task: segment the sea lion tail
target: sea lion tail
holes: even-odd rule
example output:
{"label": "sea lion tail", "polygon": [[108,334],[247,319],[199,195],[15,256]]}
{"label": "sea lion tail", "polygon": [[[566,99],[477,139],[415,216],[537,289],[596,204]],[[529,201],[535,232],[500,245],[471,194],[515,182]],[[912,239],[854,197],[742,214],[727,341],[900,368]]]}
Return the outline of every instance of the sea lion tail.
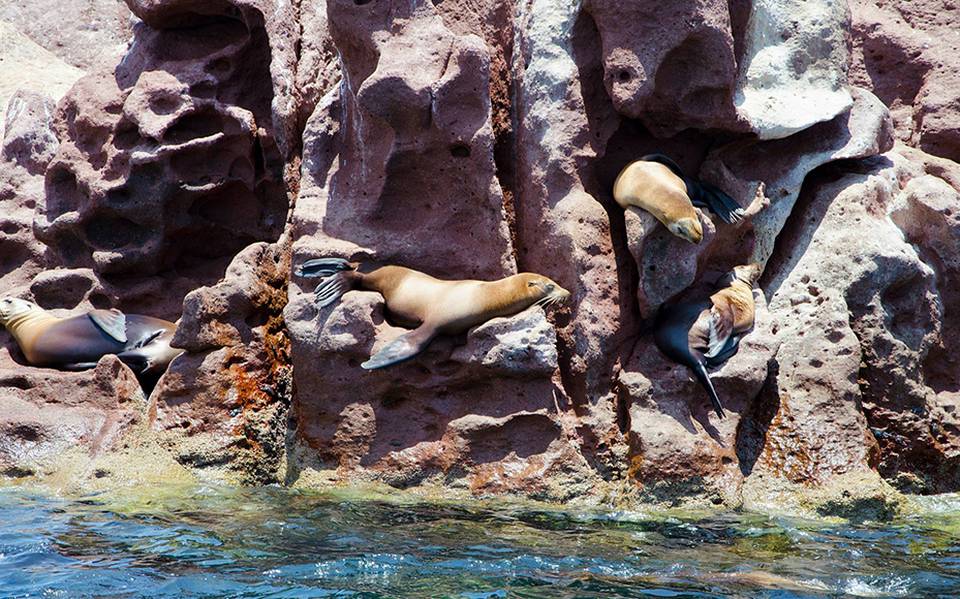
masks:
{"label": "sea lion tail", "polygon": [[732,197],[713,185],[700,181],[690,179],[686,181],[688,189],[688,195],[695,206],[707,207],[722,220],[729,224],[734,224],[742,220],[745,211]]}
{"label": "sea lion tail", "polygon": [[295,275],[306,278],[325,278],[343,271],[351,271],[356,269],[356,265],[342,258],[330,257],[326,257],[308,260],[302,263],[295,271]]}
{"label": "sea lion tail", "polygon": [[707,391],[714,409],[717,414],[720,418],[725,418],[725,413],[722,404],[718,396],[703,362],[697,359],[693,364],[692,369],[696,377],[701,384]]}

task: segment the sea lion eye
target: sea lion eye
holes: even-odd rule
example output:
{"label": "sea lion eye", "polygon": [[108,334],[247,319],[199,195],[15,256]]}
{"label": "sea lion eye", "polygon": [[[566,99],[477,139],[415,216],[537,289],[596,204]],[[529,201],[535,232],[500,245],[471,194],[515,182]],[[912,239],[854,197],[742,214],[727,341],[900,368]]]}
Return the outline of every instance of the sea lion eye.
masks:
{"label": "sea lion eye", "polygon": [[536,282],[534,281],[529,281],[528,283],[528,287],[531,287],[536,285]]}
{"label": "sea lion eye", "polygon": [[546,291],[551,292],[555,289],[555,285],[553,284],[549,284],[545,286]]}

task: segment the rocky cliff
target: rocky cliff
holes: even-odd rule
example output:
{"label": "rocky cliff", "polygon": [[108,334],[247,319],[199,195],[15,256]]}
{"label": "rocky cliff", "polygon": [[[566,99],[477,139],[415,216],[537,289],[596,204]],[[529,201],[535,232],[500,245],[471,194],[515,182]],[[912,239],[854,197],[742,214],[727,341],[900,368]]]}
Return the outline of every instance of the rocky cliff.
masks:
{"label": "rocky cliff", "polygon": [[[106,306],[180,320],[175,343],[186,350],[147,398],[121,363],[105,357],[94,371],[70,374],[28,367],[7,334],[0,334],[0,466],[8,477],[53,477],[68,454],[77,480],[138,480],[144,459],[215,480],[309,486],[369,482],[454,494],[521,495],[539,499],[712,504],[755,507],[795,500],[841,516],[851,503],[885,507],[901,492],[960,491],[960,157],[959,9],[951,2],[740,0],[674,3],[594,0],[326,0],[125,0],[133,16],[119,19],[115,5],[98,6],[111,33],[56,49],[36,46],[40,24],[0,5],[4,26],[0,86],[6,106],[0,174],[0,289],[64,311]],[[358,363],[398,335],[377,294],[350,291],[338,305],[319,310],[312,304],[312,282],[292,276],[293,265],[319,254],[405,265],[442,278],[496,278],[522,271],[542,272],[573,292],[572,302],[550,316],[536,309],[436,341],[415,361],[368,373]],[[719,420],[688,371],[665,360],[653,345],[649,319],[669,297],[748,259],[764,263],[756,327],[713,379],[730,412]],[[656,150],[736,197],[750,217],[732,226],[702,214],[704,241],[696,246],[672,236],[646,212],[620,209],[610,196],[613,179],[628,161]],[[109,50],[124,26],[133,36],[121,59],[110,61]]]}

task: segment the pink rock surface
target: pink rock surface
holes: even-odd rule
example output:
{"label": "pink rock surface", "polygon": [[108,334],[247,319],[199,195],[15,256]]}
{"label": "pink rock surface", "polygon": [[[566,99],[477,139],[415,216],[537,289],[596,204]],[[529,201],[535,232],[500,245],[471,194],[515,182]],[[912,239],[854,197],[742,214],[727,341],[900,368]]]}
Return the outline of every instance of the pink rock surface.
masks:
{"label": "pink rock surface", "polygon": [[898,139],[931,154],[960,161],[960,40],[956,35],[960,7],[950,0],[922,0],[906,3],[883,0],[858,0],[851,3],[853,15],[853,53],[850,76],[852,82],[872,90],[892,111]]}
{"label": "pink rock surface", "polygon": [[[785,1],[677,4],[482,0],[274,3],[253,0],[128,0],[138,18],[132,48],[115,70],[83,77],[58,106],[52,124],[39,117],[45,100],[22,94],[29,109],[8,120],[0,182],[1,291],[30,296],[47,308],[112,307],[181,319],[175,342],[186,349],[154,391],[147,411],[109,422],[144,420],[176,459],[200,471],[243,483],[372,480],[400,487],[435,485],[479,494],[518,494],[547,499],[637,497],[654,501],[740,504],[755,481],[814,486],[875,470],[904,489],[924,492],[960,489],[957,363],[951,342],[960,332],[957,252],[960,169],[954,161],[953,81],[946,5],[923,1],[895,13],[893,3],[854,3],[851,26],[841,6],[820,22],[808,11],[794,20]],[[409,363],[372,373],[358,365],[401,333],[374,292],[353,291],[322,311],[313,305],[313,281],[290,275],[295,264],[319,255],[403,265],[446,279],[495,279],[520,271],[542,272],[572,292],[570,304],[546,314],[537,309],[486,323],[459,337],[442,337]],[[675,295],[751,259],[765,263],[755,329],[713,377],[730,415],[718,421],[689,370],[665,360],[651,341],[652,316]],[[705,241],[695,246],[673,236],[646,212],[621,210],[609,195],[614,178],[628,162],[652,151],[669,154],[686,171],[728,191],[748,212],[744,223],[729,226],[701,210]],[[92,374],[43,373],[43,379],[98,391],[70,438],[95,439],[90,422],[115,411],[119,389],[88,382],[106,377],[109,358]],[[818,76],[832,104],[788,119],[792,88]],[[18,401],[8,426],[40,420],[15,376],[0,387]],[[784,100],[765,111],[762,100],[742,111],[744,90]],[[765,56],[794,56],[789,71],[770,71]],[[805,41],[823,33],[828,42],[804,55]],[[847,36],[852,36],[851,82],[846,86]],[[776,75],[774,89],[757,85]]]}
{"label": "pink rock surface", "polygon": [[12,341],[4,331],[1,337],[4,349],[0,350],[0,386],[3,390],[3,410],[0,416],[0,475],[18,477],[41,473],[66,452],[76,450],[86,453],[92,457],[116,448],[126,432],[142,420],[144,396],[133,373],[114,356],[104,357],[93,370],[79,373],[64,373],[54,370],[29,367],[17,350],[9,351]]}

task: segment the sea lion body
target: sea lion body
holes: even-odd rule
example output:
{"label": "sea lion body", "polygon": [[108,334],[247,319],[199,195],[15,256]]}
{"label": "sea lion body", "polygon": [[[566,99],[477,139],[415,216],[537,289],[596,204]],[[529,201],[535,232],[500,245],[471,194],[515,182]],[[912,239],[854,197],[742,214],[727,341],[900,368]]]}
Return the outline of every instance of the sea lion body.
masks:
{"label": "sea lion body", "polygon": [[703,236],[702,226],[696,211],[686,192],[686,187],[682,179],[663,164],[643,160],[638,160],[626,166],[615,181],[613,195],[618,204],[625,209],[630,205],[646,210],[667,227],[672,233],[693,243],[699,243]]}
{"label": "sea lion body", "polygon": [[702,240],[703,232],[699,217],[695,207],[709,208],[725,222],[734,224],[742,219],[743,211],[735,200],[716,187],[686,176],[675,162],[662,154],[651,154],[629,164],[620,172],[614,184],[613,197],[624,210],[630,205],[647,211],[665,225],[670,232],[697,245]]}
{"label": "sea lion body", "polygon": [[391,342],[361,366],[367,369],[381,368],[411,358],[425,348],[433,338],[440,334],[460,334],[495,317],[515,314],[534,304],[549,305],[565,301],[570,294],[548,278],[532,273],[522,273],[494,281],[466,280],[442,280],[412,269],[396,266],[384,266],[365,273],[358,270],[359,264],[336,258],[323,258],[306,262],[297,270],[299,276],[324,278],[315,290],[318,306],[324,307],[336,301],[342,294],[351,289],[360,289],[378,292],[383,296],[388,312],[398,324],[415,329]]}
{"label": "sea lion body", "polygon": [[706,368],[720,365],[736,353],[742,336],[753,328],[755,313],[755,303],[753,297],[753,287],[762,272],[759,264],[751,264],[737,267],[717,282],[721,289],[707,297],[694,297],[664,306],[659,312],[654,334],[655,343],[664,355],[674,361],[690,368],[708,393],[716,413],[722,418],[724,413],[722,404],[710,380]]}
{"label": "sea lion body", "polygon": [[164,372],[172,359],[184,351],[169,346],[177,325],[173,323],[152,317],[132,314],[127,315],[115,310],[96,310],[80,315],[64,318],[56,317],[33,303],[14,298],[0,299],[0,321],[13,336],[28,362],[33,366],[58,368],[68,370],[81,370],[94,367],[101,356],[115,354],[139,375],[158,376]]}

